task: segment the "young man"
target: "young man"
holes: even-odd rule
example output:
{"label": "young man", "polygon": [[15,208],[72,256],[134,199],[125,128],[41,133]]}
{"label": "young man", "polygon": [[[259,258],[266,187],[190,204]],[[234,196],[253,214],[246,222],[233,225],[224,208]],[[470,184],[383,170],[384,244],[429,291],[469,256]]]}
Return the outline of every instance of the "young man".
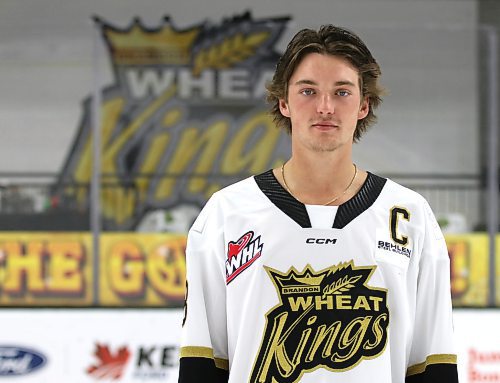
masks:
{"label": "young man", "polygon": [[443,236],[427,202],[419,195],[393,182],[358,168],[352,161],[352,146],[375,120],[374,110],[380,103],[379,66],[363,42],[351,32],[334,26],[324,26],[317,31],[305,29],[295,35],[278,64],[268,95],[276,124],[291,133],[292,156],[283,166],[234,184],[213,195],[190,230],[187,251],[187,274],[188,288],[182,338],[179,382],[284,383],[302,382],[389,383],[416,382],[458,382],[453,342],[448,253]]}

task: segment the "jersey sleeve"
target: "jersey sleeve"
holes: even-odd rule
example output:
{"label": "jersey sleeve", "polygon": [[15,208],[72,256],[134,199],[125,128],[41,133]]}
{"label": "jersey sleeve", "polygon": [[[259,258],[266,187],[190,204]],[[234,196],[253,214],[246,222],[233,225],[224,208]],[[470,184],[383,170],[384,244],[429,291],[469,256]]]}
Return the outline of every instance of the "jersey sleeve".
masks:
{"label": "jersey sleeve", "polygon": [[423,210],[425,225],[425,229],[420,260],[416,301],[415,324],[407,372],[406,383],[453,383],[458,382],[457,365],[457,358],[454,347],[450,282],[450,261],[444,237],[434,216],[429,205],[425,201]]}
{"label": "jersey sleeve", "polygon": [[224,251],[222,224],[217,217],[216,203],[211,198],[200,214],[189,232],[186,251],[187,273],[187,288],[181,339],[179,371],[179,383],[196,383],[201,382],[214,383],[227,382],[229,369],[227,343],[225,274],[223,261]]}

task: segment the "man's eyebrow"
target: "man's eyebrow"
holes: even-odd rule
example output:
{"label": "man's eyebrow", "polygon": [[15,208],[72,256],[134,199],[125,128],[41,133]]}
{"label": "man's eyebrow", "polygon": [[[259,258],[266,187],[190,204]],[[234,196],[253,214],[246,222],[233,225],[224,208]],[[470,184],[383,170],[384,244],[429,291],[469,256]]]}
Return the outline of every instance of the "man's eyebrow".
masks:
{"label": "man's eyebrow", "polygon": [[[299,80],[294,83],[293,85],[314,85],[314,86],[318,85],[315,81],[306,79],[302,79],[304,80]],[[334,86],[349,86],[356,87],[356,83],[355,85],[352,81],[346,80],[342,80],[335,82]]]}
{"label": "man's eyebrow", "polygon": [[294,83],[293,85],[318,85],[315,81],[306,79],[302,79],[304,80],[299,80]]}
{"label": "man's eyebrow", "polygon": [[340,80],[342,81],[337,81],[335,84],[335,86],[351,86],[356,87],[356,83],[355,85],[352,81],[346,80]]}

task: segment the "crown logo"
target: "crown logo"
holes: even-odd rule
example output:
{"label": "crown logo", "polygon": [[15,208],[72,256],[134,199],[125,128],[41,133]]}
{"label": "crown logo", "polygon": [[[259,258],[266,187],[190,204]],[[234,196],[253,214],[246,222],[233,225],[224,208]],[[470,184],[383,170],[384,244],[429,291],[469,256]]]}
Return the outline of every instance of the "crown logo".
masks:
{"label": "crown logo", "polygon": [[278,283],[282,288],[291,287],[297,287],[318,286],[320,285],[327,273],[327,271],[320,274],[315,274],[308,265],[305,270],[301,273],[300,273],[292,267],[288,276],[283,275],[275,274],[275,278]]}
{"label": "crown logo", "polygon": [[111,54],[115,65],[129,66],[132,65],[165,65],[180,66],[189,65],[191,58],[191,49],[194,42],[201,30],[201,27],[197,26],[184,30],[178,30],[171,25],[169,18],[164,18],[163,25],[157,28],[151,29],[144,26],[140,19],[136,18],[129,27],[122,29],[115,28],[96,18],[96,21],[101,25],[102,31]]}
{"label": "crown logo", "polygon": [[312,293],[320,291],[327,294],[339,294],[345,292],[359,284],[363,284],[366,279],[370,276],[374,269],[361,267],[355,268],[352,260],[347,262],[342,262],[335,266],[316,272],[308,264],[301,273],[292,266],[286,273],[282,273],[276,270],[270,268],[266,268],[267,272],[275,282],[275,286],[278,290],[280,294],[301,293],[308,292]]}

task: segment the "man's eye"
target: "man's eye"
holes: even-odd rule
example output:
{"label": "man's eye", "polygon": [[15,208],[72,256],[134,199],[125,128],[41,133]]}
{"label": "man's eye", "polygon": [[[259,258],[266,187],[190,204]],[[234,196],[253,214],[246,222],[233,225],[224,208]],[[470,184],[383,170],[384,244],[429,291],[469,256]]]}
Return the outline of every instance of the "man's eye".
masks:
{"label": "man's eye", "polygon": [[336,92],[338,93],[337,94],[342,97],[346,97],[346,96],[350,95],[350,92],[346,90],[340,90]]}
{"label": "man's eye", "polygon": [[312,95],[315,93],[313,89],[304,89],[300,92],[303,94],[307,96]]}

